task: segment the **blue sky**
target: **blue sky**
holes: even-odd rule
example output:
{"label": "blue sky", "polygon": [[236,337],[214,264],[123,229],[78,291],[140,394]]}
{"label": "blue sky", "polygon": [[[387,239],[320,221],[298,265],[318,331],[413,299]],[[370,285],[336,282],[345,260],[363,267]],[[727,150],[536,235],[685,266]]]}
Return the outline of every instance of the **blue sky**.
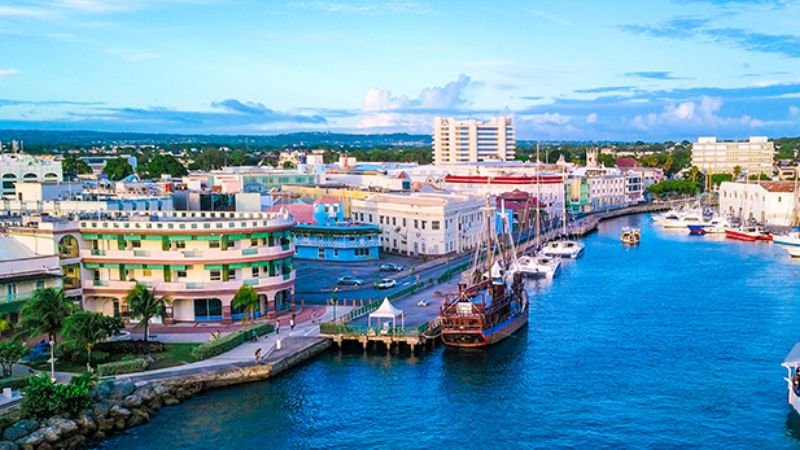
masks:
{"label": "blue sky", "polygon": [[482,118],[495,114],[513,115],[522,139],[638,140],[693,139],[701,134],[740,139],[749,135],[800,136],[800,0],[775,1],[673,0],[637,2],[558,1],[502,2],[470,1],[174,0],[0,0],[0,128],[82,129],[112,131],[269,134],[291,131],[318,130],[365,133],[399,131],[428,134],[435,115]]}

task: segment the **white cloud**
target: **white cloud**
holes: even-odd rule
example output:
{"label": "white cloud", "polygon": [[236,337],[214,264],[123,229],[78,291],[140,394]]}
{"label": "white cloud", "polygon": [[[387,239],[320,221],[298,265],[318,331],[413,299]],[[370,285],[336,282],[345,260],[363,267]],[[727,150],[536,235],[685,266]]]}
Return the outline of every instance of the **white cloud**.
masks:
{"label": "white cloud", "polygon": [[586,123],[588,124],[592,124],[597,122],[598,120],[598,116],[596,113],[592,112],[586,116]]}
{"label": "white cloud", "polygon": [[738,117],[726,117],[718,114],[723,104],[722,99],[718,97],[703,96],[699,102],[691,101],[682,102],[677,104],[673,103],[667,105],[661,113],[650,113],[646,115],[636,115],[630,123],[639,130],[649,130],[667,125],[681,126],[694,125],[712,129],[718,127],[737,125],[754,128],[763,126],[764,122],[746,115]]}
{"label": "white cloud", "polygon": [[362,114],[358,122],[358,128],[408,128],[416,130],[425,130],[430,128],[433,116],[447,114],[468,103],[467,98],[468,90],[477,84],[468,76],[461,74],[457,79],[442,86],[432,87],[423,89],[417,97],[413,98],[403,95],[395,96],[389,89],[373,88],[368,90],[363,98]]}
{"label": "white cloud", "polygon": [[14,75],[19,73],[20,72],[16,69],[12,68],[9,68],[5,69],[0,69],[0,77],[4,77]]}

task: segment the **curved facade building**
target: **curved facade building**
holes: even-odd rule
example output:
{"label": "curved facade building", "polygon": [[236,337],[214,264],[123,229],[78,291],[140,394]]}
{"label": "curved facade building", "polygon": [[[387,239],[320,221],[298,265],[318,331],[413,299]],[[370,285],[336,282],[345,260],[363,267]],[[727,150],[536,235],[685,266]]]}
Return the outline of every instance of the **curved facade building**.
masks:
{"label": "curved facade building", "polygon": [[81,235],[88,248],[82,248],[84,308],[110,315],[124,313],[129,309],[124,298],[137,281],[153,289],[157,296],[170,296],[171,302],[165,322],[217,321],[228,322],[242,318],[244,313],[233,308],[231,302],[237,290],[243,285],[253,286],[260,298],[259,316],[289,309],[293,303],[295,276],[293,265],[294,248],[290,231],[295,223],[289,214],[182,211],[171,211],[137,215],[129,214],[112,219],[80,220]]}

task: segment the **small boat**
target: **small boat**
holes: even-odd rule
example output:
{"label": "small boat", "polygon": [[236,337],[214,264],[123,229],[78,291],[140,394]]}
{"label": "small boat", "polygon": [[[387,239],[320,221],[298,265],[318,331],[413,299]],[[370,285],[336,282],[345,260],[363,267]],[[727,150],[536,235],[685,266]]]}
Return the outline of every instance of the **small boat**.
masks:
{"label": "small boat", "polygon": [[706,225],[704,224],[694,224],[686,226],[689,228],[690,235],[705,235],[706,233],[706,229],[705,231]]}
{"label": "small boat", "polygon": [[800,258],[800,246],[786,246],[788,247],[784,247],[792,258]]}
{"label": "small boat", "polygon": [[787,382],[788,398],[788,404],[798,413],[800,413],[800,343],[796,343],[787,355],[781,365],[786,368],[788,372],[787,376],[783,378]]}
{"label": "small boat", "polygon": [[787,233],[778,235],[774,235],[772,239],[774,243],[783,245],[792,246],[800,246],[800,232],[796,231],[792,231]]}
{"label": "small boat", "polygon": [[706,222],[702,210],[691,210],[687,211],[671,211],[657,218],[654,218],[654,222],[661,227],[669,229],[672,228],[685,228],[689,225],[694,225],[703,224]]}
{"label": "small boat", "polygon": [[580,242],[569,240],[559,240],[548,242],[542,249],[541,254],[552,257],[577,258],[581,256],[584,250],[584,245]]}
{"label": "small boat", "polygon": [[561,264],[559,260],[545,255],[539,255],[537,256],[521,256],[512,266],[512,272],[519,272],[528,276],[539,277],[549,279],[553,279],[559,269]]}
{"label": "small boat", "polygon": [[641,235],[639,228],[629,227],[624,227],[621,234],[621,240],[623,244],[628,245],[635,245],[639,244]]}
{"label": "small boat", "polygon": [[726,238],[745,241],[756,241],[761,240],[768,241],[772,240],[772,235],[761,227],[759,226],[743,226],[736,228],[730,228],[725,230]]}
{"label": "small boat", "polygon": [[719,234],[724,233],[726,229],[732,228],[730,222],[726,219],[718,217],[715,217],[706,222],[689,224],[687,226],[691,235]]}

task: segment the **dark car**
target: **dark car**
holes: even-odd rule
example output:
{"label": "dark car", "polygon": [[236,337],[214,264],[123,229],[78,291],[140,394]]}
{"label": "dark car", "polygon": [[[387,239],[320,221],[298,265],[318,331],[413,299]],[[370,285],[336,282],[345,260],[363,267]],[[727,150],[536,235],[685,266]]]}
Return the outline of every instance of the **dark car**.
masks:
{"label": "dark car", "polygon": [[353,276],[348,275],[344,276],[343,276],[338,279],[337,284],[342,285],[356,286],[360,286],[364,284],[364,281],[360,279]]}
{"label": "dark car", "polygon": [[403,266],[398,265],[393,263],[385,263],[380,266],[380,271],[385,272],[399,272],[403,270]]}

